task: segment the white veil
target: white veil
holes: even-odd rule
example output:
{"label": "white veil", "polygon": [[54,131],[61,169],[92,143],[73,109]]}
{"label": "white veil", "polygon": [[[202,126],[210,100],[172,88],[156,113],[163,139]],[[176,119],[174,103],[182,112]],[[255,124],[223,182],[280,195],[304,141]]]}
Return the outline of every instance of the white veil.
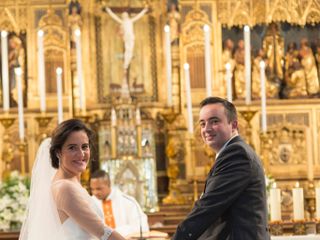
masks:
{"label": "white veil", "polygon": [[20,232],[19,240],[57,240],[57,235],[61,230],[61,224],[56,206],[51,191],[51,182],[56,170],[51,165],[51,160],[49,152],[51,140],[50,138],[46,138],[39,147],[33,167],[32,171],[30,195],[27,208],[27,215]]}

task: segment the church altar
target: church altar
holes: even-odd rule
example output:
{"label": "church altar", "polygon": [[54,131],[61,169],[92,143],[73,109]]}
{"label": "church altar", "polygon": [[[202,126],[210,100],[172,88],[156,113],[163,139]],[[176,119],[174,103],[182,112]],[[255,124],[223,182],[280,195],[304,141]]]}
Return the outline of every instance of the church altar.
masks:
{"label": "church altar", "polygon": [[[262,159],[266,173],[276,181],[277,185],[279,217],[275,221],[295,221],[293,189],[297,181],[303,194],[301,211],[303,222],[320,217],[320,180],[320,43],[319,26],[320,22],[319,1],[313,0],[243,1],[225,0],[210,1],[170,0],[127,1],[111,0],[92,1],[82,0],[39,0],[35,1],[15,0],[0,0],[1,68],[0,113],[0,175],[5,176],[15,169],[25,175],[30,175],[36,151],[42,139],[48,136],[61,120],[75,117],[83,119],[97,134],[95,158],[82,181],[87,184],[91,173],[99,167],[109,171],[113,184],[135,197],[146,211],[157,211],[160,203],[177,205],[190,204],[190,196],[183,192],[187,187],[193,191],[192,186],[183,184],[203,180],[214,161],[215,153],[205,147],[199,136],[198,116],[199,102],[208,95],[225,97],[234,102],[239,111],[239,127],[241,135],[253,146]],[[114,19],[114,15],[120,16],[124,12],[129,13],[131,42],[124,42],[121,26]],[[271,240],[320,239],[318,235],[307,235],[285,236],[293,233],[292,229],[278,233],[284,236],[273,236]],[[251,55],[246,54],[243,47],[245,39],[244,26],[251,31]],[[0,239],[18,239],[18,233],[0,232]],[[190,89],[186,87],[184,63],[188,63],[190,74]],[[250,87],[244,77],[248,66]],[[71,3],[76,3],[77,11],[71,11]],[[260,83],[263,78],[265,85],[264,94]],[[15,67],[20,67],[20,73],[15,76]],[[21,93],[23,101],[18,99],[17,94]],[[244,62],[251,59],[251,67]],[[194,185],[195,196],[199,193]],[[17,80],[21,81],[19,90]],[[82,32],[76,35],[76,29]]]}

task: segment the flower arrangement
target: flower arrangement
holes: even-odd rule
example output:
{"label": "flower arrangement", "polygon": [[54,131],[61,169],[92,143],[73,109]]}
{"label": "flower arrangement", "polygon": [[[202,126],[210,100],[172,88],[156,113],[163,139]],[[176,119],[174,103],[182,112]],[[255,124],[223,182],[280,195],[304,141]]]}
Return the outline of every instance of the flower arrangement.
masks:
{"label": "flower arrangement", "polygon": [[19,229],[21,226],[25,217],[30,188],[30,181],[28,177],[24,177],[20,175],[18,171],[12,171],[7,177],[0,182],[0,229],[5,231],[10,230]]}

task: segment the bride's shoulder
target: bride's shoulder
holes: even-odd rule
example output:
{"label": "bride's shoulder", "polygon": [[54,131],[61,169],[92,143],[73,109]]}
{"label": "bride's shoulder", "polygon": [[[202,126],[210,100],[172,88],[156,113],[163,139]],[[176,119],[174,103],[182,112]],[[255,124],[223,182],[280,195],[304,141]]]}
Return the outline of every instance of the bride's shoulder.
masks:
{"label": "bride's shoulder", "polygon": [[67,179],[60,179],[58,180],[54,180],[52,183],[51,187],[53,192],[57,192],[61,193],[77,191],[75,190],[79,189],[79,184],[71,180]]}

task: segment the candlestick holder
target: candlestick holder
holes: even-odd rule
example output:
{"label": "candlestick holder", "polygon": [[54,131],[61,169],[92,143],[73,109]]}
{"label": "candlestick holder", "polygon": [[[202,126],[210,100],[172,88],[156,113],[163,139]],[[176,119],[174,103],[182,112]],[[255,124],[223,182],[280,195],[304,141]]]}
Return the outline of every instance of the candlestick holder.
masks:
{"label": "candlestick holder", "polygon": [[14,155],[14,148],[12,143],[11,143],[9,135],[8,130],[13,124],[15,120],[16,119],[8,116],[6,116],[1,118],[0,117],[0,121],[4,128],[3,142],[2,153],[2,160],[4,163],[4,170],[2,174],[2,177],[5,178],[10,175],[11,169],[11,162],[13,161]]}
{"label": "candlestick holder", "polygon": [[180,186],[178,179],[180,172],[178,161],[179,154],[182,148],[182,144],[178,135],[178,131],[176,129],[177,121],[180,115],[179,113],[175,112],[173,107],[169,107],[164,110],[161,115],[165,121],[166,126],[168,130],[169,139],[166,148],[166,154],[168,158],[168,162],[167,175],[169,179],[169,192],[167,196],[163,200],[163,204],[184,204],[186,201],[185,197],[181,195]]}
{"label": "candlestick holder", "polygon": [[15,120],[15,118],[7,116],[3,116],[5,117],[0,118],[0,121],[1,123],[5,129],[6,130],[12,126]]}
{"label": "candlestick holder", "polygon": [[247,110],[241,110],[239,111],[241,115],[245,120],[246,121],[245,136],[250,146],[254,148],[254,145],[252,141],[252,128],[251,121],[253,117],[254,117],[257,112],[256,110],[252,110],[248,108]]}
{"label": "candlestick holder", "polygon": [[170,108],[166,108],[161,114],[166,122],[168,125],[169,123],[169,125],[174,123],[174,122],[177,118],[179,114],[180,113],[175,112],[174,108],[172,107],[168,107]]}
{"label": "candlestick holder", "polygon": [[20,157],[21,171],[22,175],[25,175],[26,171],[25,159],[26,149],[26,145],[27,145],[25,141],[23,140],[21,140],[18,146],[19,146],[19,153]]}
{"label": "candlestick holder", "polygon": [[171,136],[169,139],[166,149],[166,154],[168,158],[169,161],[167,171],[167,175],[169,179],[169,192],[167,196],[163,199],[163,203],[166,204],[183,204],[187,201],[186,200],[182,195],[179,186],[178,182],[178,178],[180,171],[178,163],[178,159],[180,154],[180,152],[182,145],[177,136]]}
{"label": "candlestick holder", "polygon": [[316,206],[315,200],[316,202],[315,195],[315,188],[314,181],[310,181],[309,180],[307,189],[306,194],[306,196],[307,210],[309,217],[310,220],[315,218],[315,212]]}
{"label": "candlestick holder", "polygon": [[293,224],[293,234],[296,235],[305,235],[306,233],[306,226],[304,220],[299,220],[301,221],[294,221]]}
{"label": "candlestick holder", "polygon": [[53,117],[48,116],[44,115],[42,115],[35,118],[38,123],[39,129],[39,142],[41,143],[44,139],[48,137],[48,126],[51,121]]}
{"label": "candlestick holder", "polygon": [[263,164],[264,168],[267,174],[268,172],[269,174],[269,163],[268,159],[269,149],[269,141],[268,134],[265,132],[261,132],[260,135],[260,143],[261,155],[260,153],[261,160]]}
{"label": "candlestick holder", "polygon": [[269,223],[270,229],[270,234],[274,236],[279,236],[283,235],[284,232],[283,227],[282,221],[273,221]]}

